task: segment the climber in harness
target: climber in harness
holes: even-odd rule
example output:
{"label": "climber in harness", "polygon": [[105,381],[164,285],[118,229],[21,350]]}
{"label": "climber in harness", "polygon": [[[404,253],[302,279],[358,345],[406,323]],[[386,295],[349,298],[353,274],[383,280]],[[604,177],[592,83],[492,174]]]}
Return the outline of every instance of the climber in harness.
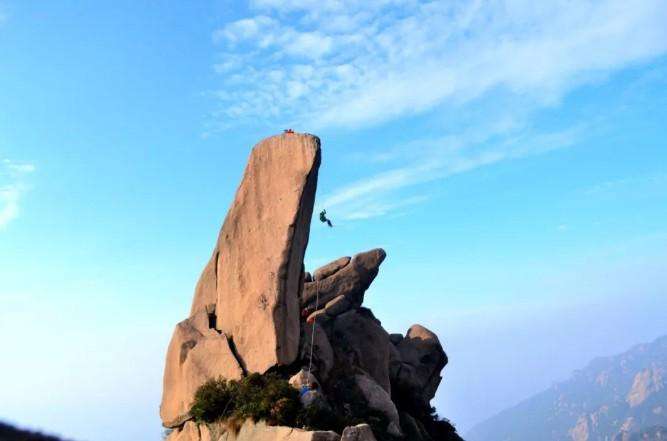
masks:
{"label": "climber in harness", "polygon": [[317,382],[314,381],[307,385],[303,385],[300,390],[300,400],[305,407],[309,406],[313,404],[317,400],[320,395],[319,389],[318,391],[319,386]]}
{"label": "climber in harness", "polygon": [[322,210],[319,215],[320,220],[322,223],[326,223],[329,227],[333,227],[332,223],[331,222],[326,216],[326,210]]}

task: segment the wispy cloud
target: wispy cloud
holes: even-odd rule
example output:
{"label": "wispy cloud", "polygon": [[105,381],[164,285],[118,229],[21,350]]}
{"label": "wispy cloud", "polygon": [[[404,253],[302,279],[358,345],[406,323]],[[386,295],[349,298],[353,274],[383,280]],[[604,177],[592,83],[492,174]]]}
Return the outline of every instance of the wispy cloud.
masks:
{"label": "wispy cloud", "polygon": [[317,206],[324,208],[335,208],[339,218],[346,220],[363,219],[385,214],[393,209],[423,202],[428,198],[411,195],[400,196],[401,190],[425,183],[443,179],[503,161],[536,155],[573,145],[584,131],[583,126],[569,128],[561,131],[548,133],[533,132],[524,128],[515,128],[508,131],[493,125],[488,127],[479,127],[477,131],[451,135],[435,139],[422,139],[411,143],[403,148],[397,148],[392,153],[395,162],[407,164],[374,175],[343,186],[324,196]]}
{"label": "wispy cloud", "polygon": [[[570,90],[590,82],[596,82],[621,69],[667,54],[667,3],[662,0],[592,0],[576,1],[486,0],[462,1],[375,0],[364,2],[349,0],[250,0],[248,17],[223,25],[212,34],[220,56],[214,68],[225,86],[214,92],[220,106],[214,119],[223,126],[264,123],[281,126],[306,127],[310,130],[365,127],[427,112],[438,120],[453,119],[447,127],[435,127],[430,137],[372,152],[365,150],[361,161],[385,169],[332,190],[317,203],[322,207],[335,208],[339,220],[364,219],[392,212],[426,200],[420,185],[504,161],[534,155],[574,144],[582,130],[581,126],[538,131],[531,122],[532,115],[544,108],[553,108]],[[463,110],[485,106],[496,101],[507,101],[502,109],[491,109],[468,130],[460,115]]]}
{"label": "wispy cloud", "polygon": [[447,103],[463,103],[477,99],[498,88],[530,98],[539,105],[557,102],[568,90],[591,79],[667,52],[667,4],[662,0],[597,0],[574,2],[559,0],[540,2],[525,0],[499,1],[436,1],[430,2],[381,0],[365,2],[346,0],[315,1],[307,0],[253,0],[249,8],[257,14],[223,26],[214,32],[214,39],[220,46],[220,70],[225,86],[218,95],[222,104],[219,116],[225,121],[236,123],[258,119],[279,123],[297,122],[312,127],[363,126],[429,110]]}
{"label": "wispy cloud", "polygon": [[632,195],[639,197],[653,197],[657,194],[663,196],[667,196],[667,173],[655,173],[646,175],[626,177],[602,182],[584,190],[586,195],[596,197],[609,198]]}
{"label": "wispy cloud", "polygon": [[8,224],[19,216],[21,199],[27,189],[25,179],[27,175],[35,171],[35,167],[33,164],[16,162],[8,159],[3,159],[0,163],[0,230],[4,229]]}

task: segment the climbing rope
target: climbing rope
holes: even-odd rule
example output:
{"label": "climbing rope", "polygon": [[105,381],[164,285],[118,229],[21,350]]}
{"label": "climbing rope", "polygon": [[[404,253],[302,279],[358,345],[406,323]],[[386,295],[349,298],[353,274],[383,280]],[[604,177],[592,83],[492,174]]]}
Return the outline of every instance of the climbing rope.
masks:
{"label": "climbing rope", "polygon": [[[313,318],[311,337],[311,341],[309,362],[308,377],[308,382],[311,376],[313,356],[314,341],[315,331],[315,324],[316,320]],[[319,306],[319,279],[316,282],[316,298],[315,307],[314,311],[317,311]]]}

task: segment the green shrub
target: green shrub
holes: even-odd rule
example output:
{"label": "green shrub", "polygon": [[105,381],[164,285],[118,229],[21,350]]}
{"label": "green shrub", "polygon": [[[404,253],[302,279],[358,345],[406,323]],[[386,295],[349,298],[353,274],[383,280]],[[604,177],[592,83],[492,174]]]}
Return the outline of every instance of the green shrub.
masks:
{"label": "green shrub", "polygon": [[379,441],[394,441],[386,432],[388,421],[382,413],[369,408],[363,396],[351,377],[341,375],[337,380],[334,387],[329,391],[331,404],[321,403],[305,407],[301,404],[298,391],[276,373],[262,375],[254,373],[237,381],[220,378],[208,381],[197,390],[190,413],[194,420],[199,423],[225,422],[230,428],[237,428],[248,418],[256,422],[264,419],[268,425],[279,425],[293,427],[302,427],[308,430],[332,430],[340,434],[345,427],[364,423],[369,424]]}
{"label": "green shrub", "polygon": [[299,393],[285,380],[274,374],[261,375],[254,373],[238,381],[228,380],[221,378],[208,381],[197,390],[190,412],[195,421],[209,423],[224,420],[244,420],[249,418],[255,421],[264,420],[270,425],[294,425],[302,408],[299,398]]}

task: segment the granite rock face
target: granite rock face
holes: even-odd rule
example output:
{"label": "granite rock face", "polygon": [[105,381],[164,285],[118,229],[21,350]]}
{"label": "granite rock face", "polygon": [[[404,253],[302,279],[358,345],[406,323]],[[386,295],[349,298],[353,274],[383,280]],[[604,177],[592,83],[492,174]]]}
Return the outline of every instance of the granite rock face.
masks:
{"label": "granite rock face", "polygon": [[[430,403],[441,380],[440,374],[447,362],[447,357],[436,335],[421,325],[413,325],[406,334],[389,334],[370,310],[362,306],[365,293],[378,272],[387,254],[380,248],[357,254],[354,258],[342,257],[313,272],[312,282],[306,281],[301,302],[303,316],[307,317],[303,332],[307,338],[302,338],[302,359],[307,360],[311,339],[307,331],[314,329],[313,373],[321,380],[324,392],[335,394],[334,400],[343,402],[348,398],[336,395],[339,390],[356,391],[369,408],[382,413],[388,423],[384,431],[398,439],[421,440],[428,441],[433,439],[424,425],[405,410],[401,418],[399,404],[411,410],[417,409],[421,416],[430,409]],[[452,428],[452,437],[447,439],[459,439]],[[349,382],[349,377],[355,379],[352,386]],[[401,426],[406,424],[407,432]]]}
{"label": "granite rock face", "polygon": [[175,427],[189,419],[189,412],[196,390],[209,379],[222,376],[231,379],[240,379],[243,373],[242,369],[231,350],[226,336],[209,327],[209,316],[206,310],[202,310],[190,318],[179,323],[175,329],[168,349],[163,382],[163,395],[160,410],[161,419],[166,427]]}
{"label": "granite rock face", "polygon": [[168,427],[180,424],[186,419],[194,392],[205,380],[222,375],[227,378],[239,378],[245,372],[264,372],[273,366],[291,364],[298,355],[300,336],[299,300],[302,289],[303,258],[308,241],[320,159],[320,142],[316,136],[292,133],[267,138],[253,148],[243,178],[221,230],[213,252],[197,284],[189,319],[177,326],[168,351],[164,380],[164,389],[161,413],[163,424]]}
{"label": "granite rock face", "polygon": [[345,363],[352,366],[357,366],[366,373],[390,395],[391,387],[389,371],[390,353],[390,344],[389,335],[373,317],[369,310],[352,310],[336,318],[332,326],[332,345],[336,354],[336,358]]}
{"label": "granite rock face", "polygon": [[364,374],[356,374],[355,379],[356,383],[367,402],[369,407],[382,413],[389,420],[388,431],[390,434],[398,437],[403,435],[400,429],[400,420],[398,411],[389,394],[389,393],[368,376]]}
{"label": "granite rock face", "polygon": [[175,430],[166,438],[166,441],[341,441],[340,436],[334,432],[326,431],[308,431],[295,428],[280,426],[268,426],[262,422],[255,423],[250,420],[246,420],[241,426],[238,431],[228,429],[222,426],[216,425],[197,424],[190,421],[184,424],[183,427]]}
{"label": "granite rock face", "polygon": [[320,162],[320,140],[312,135],[284,134],[263,140],[253,149],[241,184],[218,237],[217,282],[217,328],[233,339],[238,353],[249,372],[263,372],[275,365],[287,365],[296,360],[299,342],[299,296],[302,289],[302,273],[303,259],[308,240]]}
{"label": "granite rock face", "polygon": [[201,276],[196,288],[191,310],[191,316],[214,302],[218,311],[216,327],[232,339],[245,366],[251,372],[263,372],[274,365],[290,364],[296,358],[299,341],[298,299],[302,288],[302,263],[308,240],[320,160],[320,143],[317,137],[305,134],[285,134],[265,139],[253,148],[243,178],[220,232],[212,255]]}
{"label": "granite rock face", "polygon": [[345,298],[349,304],[348,309],[361,306],[365,292],[378,274],[380,266],[387,254],[380,248],[357,254],[354,258],[342,257],[328,264],[314,272],[314,281],[305,283],[301,303],[302,308],[317,309],[336,299]]}
{"label": "granite rock face", "polygon": [[399,355],[400,362],[394,380],[395,384],[405,393],[410,395],[413,400],[425,407],[433,398],[442,379],[440,373],[448,361],[447,357],[437,337],[434,333],[420,325],[413,325],[408,331],[405,337],[396,345]]}
{"label": "granite rock face", "polygon": [[205,309],[210,305],[215,305],[217,301],[217,267],[219,255],[217,243],[212,254],[199,279],[195,288],[195,292],[191,308],[190,316],[194,315],[200,311]]}
{"label": "granite rock face", "polygon": [[372,431],[371,427],[367,424],[361,424],[359,425],[346,427],[341,436],[341,441],[377,441]]}

